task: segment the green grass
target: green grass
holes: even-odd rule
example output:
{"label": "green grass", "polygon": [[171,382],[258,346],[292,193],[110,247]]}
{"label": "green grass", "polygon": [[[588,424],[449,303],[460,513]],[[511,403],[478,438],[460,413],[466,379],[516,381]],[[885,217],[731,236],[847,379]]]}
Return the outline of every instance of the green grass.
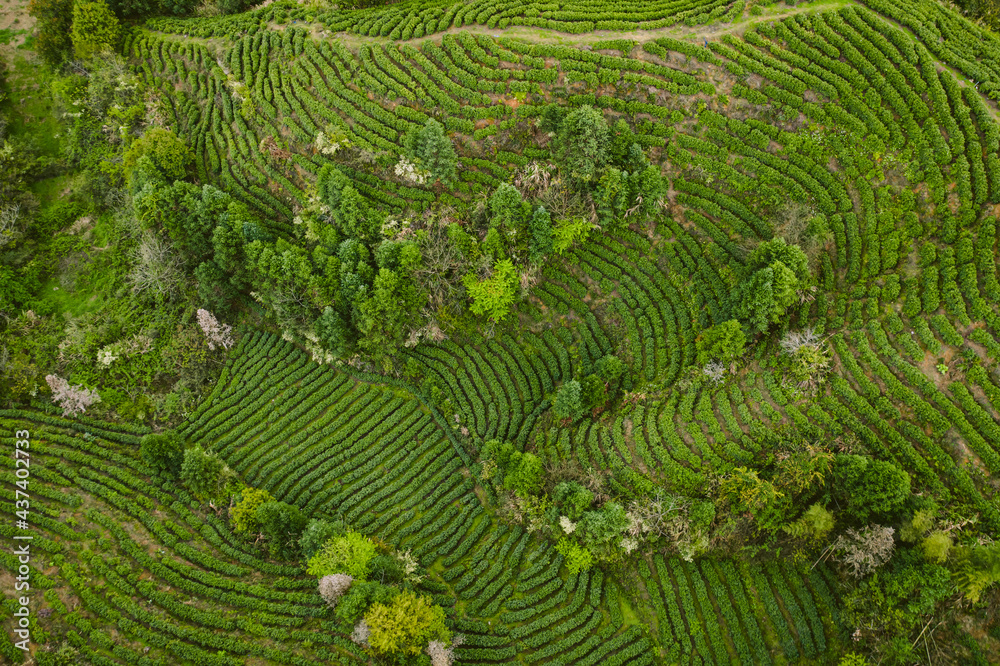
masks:
{"label": "green grass", "polygon": [[27,30],[16,30],[9,28],[0,29],[0,44],[8,45],[17,36],[27,32]]}
{"label": "green grass", "polygon": [[[18,54],[8,72],[8,88],[9,98],[6,103],[17,112],[12,114],[9,129],[10,135],[32,142],[44,156],[58,157],[61,151],[60,138],[65,130],[49,88],[54,77],[40,63],[36,63]],[[0,31],[0,42],[4,32]]]}
{"label": "green grass", "polygon": [[62,312],[66,312],[76,316],[95,311],[101,308],[105,301],[102,294],[98,291],[90,292],[85,292],[78,290],[70,291],[61,287],[57,278],[53,278],[42,285],[38,293],[41,300],[55,304],[55,310]]}
{"label": "green grass", "polygon": [[70,173],[43,179],[32,184],[31,190],[39,199],[39,203],[43,207],[66,197],[72,198],[75,194],[84,184],[86,176],[81,173]]}

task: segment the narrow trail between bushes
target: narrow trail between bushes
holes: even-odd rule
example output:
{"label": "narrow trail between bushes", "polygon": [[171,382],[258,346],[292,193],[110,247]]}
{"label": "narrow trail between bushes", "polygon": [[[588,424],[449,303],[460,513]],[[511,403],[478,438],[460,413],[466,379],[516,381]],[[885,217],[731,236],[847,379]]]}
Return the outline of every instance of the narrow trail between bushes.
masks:
{"label": "narrow trail between bushes", "polygon": [[[549,29],[526,26],[514,26],[502,29],[479,24],[451,28],[409,40],[391,40],[387,37],[362,35],[346,32],[331,32],[316,24],[311,25],[310,34],[318,38],[334,38],[354,49],[365,43],[395,43],[418,44],[428,41],[435,41],[446,35],[463,33],[480,34],[495,37],[509,37],[535,43],[583,46],[596,42],[618,39],[632,40],[641,43],[664,37],[682,38],[713,39],[725,34],[742,34],[747,27],[761,21],[778,20],[802,13],[813,13],[854,4],[849,0],[826,0],[798,7],[769,11],[757,16],[747,16],[734,23],[690,26],[679,24],[667,27],[647,30],[640,29],[623,31],[599,30],[578,34]],[[280,28],[280,24],[270,24],[275,28]]]}
{"label": "narrow trail between bushes", "polygon": [[[493,28],[480,24],[453,27],[417,38],[406,40],[394,40],[381,36],[369,36],[346,32],[333,32],[318,23],[293,22],[285,24],[269,23],[267,27],[279,31],[290,26],[306,28],[311,37],[319,39],[335,39],[355,50],[363,44],[420,44],[427,41],[439,41],[443,36],[465,33],[520,39],[532,43],[584,46],[597,42],[618,39],[632,40],[641,43],[651,41],[662,37],[705,39],[714,39],[726,34],[742,34],[748,26],[759,22],[778,20],[804,13],[815,13],[854,4],[851,0],[822,0],[792,8],[770,9],[757,16],[746,16],[733,23],[690,26],[679,24],[662,28],[646,30],[639,29],[622,31],[600,30],[577,34],[550,29],[525,26],[514,26],[507,28]],[[207,44],[218,40],[200,39],[151,30],[150,32],[168,37],[172,36]]]}

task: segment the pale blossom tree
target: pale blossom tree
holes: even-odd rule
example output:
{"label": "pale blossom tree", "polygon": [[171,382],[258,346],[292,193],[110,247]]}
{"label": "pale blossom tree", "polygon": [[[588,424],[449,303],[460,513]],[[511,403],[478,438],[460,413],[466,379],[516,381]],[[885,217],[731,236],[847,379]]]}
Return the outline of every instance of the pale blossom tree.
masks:
{"label": "pale blossom tree", "polygon": [[870,525],[859,530],[849,529],[833,543],[832,549],[839,553],[839,559],[849,568],[852,575],[857,578],[867,575],[887,562],[891,558],[894,548],[894,528],[878,525]]}
{"label": "pale blossom tree", "polygon": [[363,618],[355,627],[351,636],[351,640],[357,644],[365,647],[369,647],[369,638],[371,634],[370,629]]}
{"label": "pale blossom tree", "polygon": [[566,516],[560,516],[559,522],[560,526],[566,534],[571,534],[575,531],[577,527],[576,523],[572,522],[570,518]]}
{"label": "pale blossom tree", "polygon": [[204,309],[199,309],[197,312],[198,323],[206,336],[210,350],[215,350],[217,346],[227,349],[233,345],[233,339],[231,331],[231,326],[219,322],[213,314]]}
{"label": "pale blossom tree", "polygon": [[86,408],[101,401],[97,392],[86,388],[81,385],[71,386],[67,380],[55,375],[47,375],[45,379],[51,389],[53,401],[64,409],[64,416],[68,416],[86,411]]}
{"label": "pale blossom tree", "polygon": [[464,642],[464,636],[460,634],[455,634],[452,640],[452,644],[450,647],[442,641],[430,641],[426,650],[431,659],[432,666],[452,666],[454,659],[454,650]]}
{"label": "pale blossom tree", "polygon": [[321,578],[319,582],[319,592],[321,596],[331,608],[335,608],[339,599],[350,587],[353,581],[353,577],[346,574],[331,574]]}

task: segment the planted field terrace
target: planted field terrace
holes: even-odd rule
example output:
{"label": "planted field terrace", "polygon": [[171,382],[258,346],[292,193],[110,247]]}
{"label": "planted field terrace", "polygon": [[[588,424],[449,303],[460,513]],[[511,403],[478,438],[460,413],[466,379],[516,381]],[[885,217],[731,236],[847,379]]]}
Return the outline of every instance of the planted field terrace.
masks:
{"label": "planted field terrace", "polygon": [[[30,646],[0,631],[0,654],[11,663],[67,664],[652,664],[983,664],[1000,662],[1000,249],[1000,36],[936,0],[568,2],[275,2],[252,9],[228,1],[154,11],[96,0],[64,27],[39,9],[38,47],[56,100],[62,157],[40,153],[20,116],[0,158],[25,161],[23,185],[0,190],[0,280],[12,295],[0,297],[0,440],[15,442],[29,431],[33,594],[27,604],[14,599],[20,561],[0,554],[4,624],[17,630],[22,607],[30,607]],[[2,467],[2,535],[17,536],[19,455]],[[14,91],[29,93],[24,72],[42,66],[18,59]],[[73,32],[58,58],[57,28]]]}

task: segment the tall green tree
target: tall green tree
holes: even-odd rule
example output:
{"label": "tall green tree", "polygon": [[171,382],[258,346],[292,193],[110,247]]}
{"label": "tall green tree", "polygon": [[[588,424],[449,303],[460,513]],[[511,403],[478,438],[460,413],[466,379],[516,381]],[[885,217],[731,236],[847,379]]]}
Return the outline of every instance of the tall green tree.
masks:
{"label": "tall green tree", "polygon": [[30,0],[28,10],[30,15],[36,19],[35,32],[36,36],[35,47],[38,53],[47,64],[54,67],[60,65],[72,56],[73,44],[71,34],[73,23],[73,0]]}
{"label": "tall green tree", "polygon": [[781,237],[759,244],[749,256],[744,269],[731,295],[730,302],[731,312],[751,334],[764,334],[772,325],[781,322],[787,310],[796,300],[798,291],[807,286],[809,278],[808,261],[803,251],[796,245],[788,245]]}
{"label": "tall green tree", "polygon": [[602,113],[587,104],[570,113],[562,120],[555,142],[555,151],[562,165],[573,179],[582,183],[590,182],[597,179],[601,168],[607,163],[611,136],[608,125]]}
{"label": "tall green tree", "polygon": [[112,51],[116,50],[121,38],[121,28],[118,19],[107,4],[101,0],[76,0],[73,5],[72,16],[72,25],[70,36],[76,56],[86,60],[106,50]]}
{"label": "tall green tree", "polygon": [[357,327],[360,334],[359,347],[370,354],[373,358],[388,360],[386,354],[397,347],[402,341],[405,331],[415,320],[423,301],[412,280],[405,277],[399,272],[384,268],[380,268],[372,286],[370,298],[365,299],[358,309]]}
{"label": "tall green tree", "polygon": [[440,181],[446,183],[451,183],[456,177],[457,157],[451,139],[446,135],[443,125],[430,117],[421,128],[411,128],[405,138],[405,148],[408,159],[422,169],[428,172],[432,183]]}
{"label": "tall green tree", "polygon": [[506,256],[518,263],[527,257],[529,244],[528,221],[530,206],[523,199],[519,191],[510,183],[503,183],[494,191],[489,200],[490,222],[490,233],[494,237],[483,243],[486,248],[494,251],[495,256],[500,256],[491,245],[495,242]]}
{"label": "tall green tree", "polygon": [[529,225],[530,235],[528,259],[533,263],[539,263],[549,254],[553,251],[554,247],[553,227],[551,217],[543,206],[539,206],[532,215]]}

